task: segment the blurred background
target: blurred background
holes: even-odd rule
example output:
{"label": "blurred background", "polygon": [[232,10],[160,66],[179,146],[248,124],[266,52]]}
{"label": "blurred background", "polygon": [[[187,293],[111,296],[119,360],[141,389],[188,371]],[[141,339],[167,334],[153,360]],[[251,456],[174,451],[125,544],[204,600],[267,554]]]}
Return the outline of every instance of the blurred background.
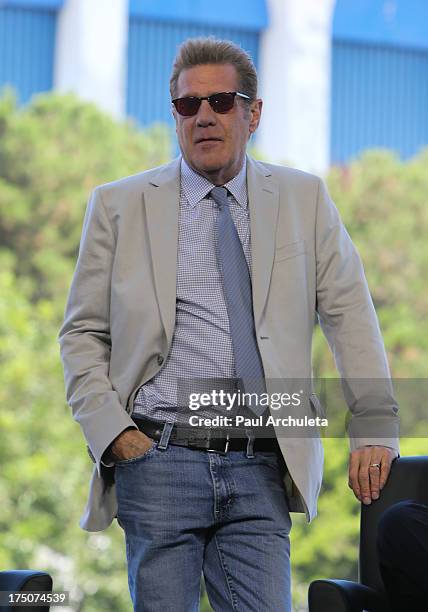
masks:
{"label": "blurred background", "polygon": [[[428,371],[428,293],[425,287],[428,267],[428,5],[424,0],[39,0],[0,0],[0,569],[35,568],[51,572],[55,590],[69,590],[72,603],[66,610],[125,612],[131,610],[127,581],[123,532],[115,522],[103,533],[86,533],[77,525],[84,507],[92,467],[83,437],[66,404],[57,336],[77,254],[85,207],[89,194],[96,185],[164,163],[177,154],[168,87],[170,69],[178,44],[190,36],[210,35],[235,41],[250,53],[259,72],[260,94],[264,101],[262,123],[250,146],[250,153],[260,159],[297,167],[323,176],[362,257],[395,378],[425,379]],[[294,612],[306,611],[308,582],[318,577],[356,579],[360,505],[347,486],[348,440],[325,438],[325,474],[317,519],[308,527],[302,515],[292,514],[292,567]],[[326,342],[317,327],[313,353],[315,377],[337,376]],[[427,438],[406,438],[401,441],[401,454],[428,454]],[[202,585],[202,612],[210,611]]]}

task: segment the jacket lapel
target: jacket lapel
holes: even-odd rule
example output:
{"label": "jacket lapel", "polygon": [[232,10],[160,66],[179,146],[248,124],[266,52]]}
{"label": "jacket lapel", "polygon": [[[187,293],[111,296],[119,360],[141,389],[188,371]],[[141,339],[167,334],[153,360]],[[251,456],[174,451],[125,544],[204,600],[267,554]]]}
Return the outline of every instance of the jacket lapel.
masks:
{"label": "jacket lapel", "polygon": [[159,174],[154,177],[144,195],[145,208],[147,217],[148,230],[153,266],[156,292],[162,321],[166,334],[168,345],[171,343],[175,325],[176,309],[176,283],[178,240],[179,200],[180,192],[180,158],[178,158],[160,170]]}
{"label": "jacket lapel", "polygon": [[261,163],[247,157],[247,184],[250,214],[252,265],[252,283],[254,316],[256,327],[260,319],[268,293],[275,249],[275,236],[279,207],[279,187],[272,179],[270,171]]}

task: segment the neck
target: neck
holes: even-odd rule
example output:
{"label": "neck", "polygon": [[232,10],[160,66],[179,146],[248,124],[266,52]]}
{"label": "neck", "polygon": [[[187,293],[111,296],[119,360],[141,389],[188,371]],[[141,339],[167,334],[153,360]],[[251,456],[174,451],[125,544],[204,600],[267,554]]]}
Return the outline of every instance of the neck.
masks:
{"label": "neck", "polygon": [[216,186],[221,186],[227,183],[239,173],[242,167],[244,162],[244,158],[242,158],[238,164],[234,164],[230,167],[225,168],[221,168],[210,171],[194,167],[186,158],[185,160],[189,167],[193,169],[197,173],[207,179],[208,181]]}

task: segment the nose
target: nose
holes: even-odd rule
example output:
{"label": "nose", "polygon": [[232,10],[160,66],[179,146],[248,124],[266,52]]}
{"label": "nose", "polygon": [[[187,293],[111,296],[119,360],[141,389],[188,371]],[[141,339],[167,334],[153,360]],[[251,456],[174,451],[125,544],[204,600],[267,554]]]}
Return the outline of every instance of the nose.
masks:
{"label": "nose", "polygon": [[196,123],[198,127],[205,127],[217,124],[216,123],[216,114],[211,107],[208,100],[202,100],[197,115]]}

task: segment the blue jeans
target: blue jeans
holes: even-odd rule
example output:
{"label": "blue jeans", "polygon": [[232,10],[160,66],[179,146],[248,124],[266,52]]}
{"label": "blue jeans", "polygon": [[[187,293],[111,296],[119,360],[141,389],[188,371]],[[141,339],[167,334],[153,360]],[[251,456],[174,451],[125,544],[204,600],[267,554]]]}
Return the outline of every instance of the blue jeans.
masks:
{"label": "blue jeans", "polygon": [[199,610],[201,576],[203,572],[209,602],[215,612],[291,612],[290,565],[290,539],[291,521],[282,477],[286,468],[283,458],[272,452],[229,451],[226,455],[169,444],[169,430],[166,424],[161,440],[141,456],[117,462],[115,472],[118,506],[117,519],[125,533],[129,588],[135,612],[195,612]]}

